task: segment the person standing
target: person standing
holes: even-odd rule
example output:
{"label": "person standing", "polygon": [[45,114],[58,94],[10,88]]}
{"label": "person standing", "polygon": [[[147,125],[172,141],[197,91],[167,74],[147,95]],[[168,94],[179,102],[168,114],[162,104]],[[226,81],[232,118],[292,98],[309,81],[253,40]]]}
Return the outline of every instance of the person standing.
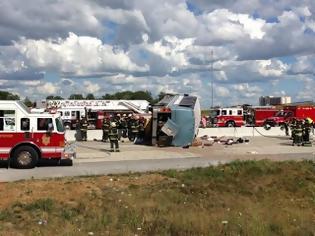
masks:
{"label": "person standing", "polygon": [[127,118],[126,114],[123,114],[121,121],[122,132],[122,136],[123,138],[127,138],[128,126]]}
{"label": "person standing", "polygon": [[118,115],[117,113],[114,119],[114,121],[116,125],[116,127],[118,131],[118,140],[120,141],[122,134],[121,120],[121,116],[118,112]]}
{"label": "person standing", "polygon": [[110,125],[109,133],[110,147],[110,152],[115,152],[113,151],[119,152],[120,150],[119,151],[118,134],[118,130],[115,122],[111,122]]}
{"label": "person standing", "polygon": [[82,141],[87,141],[87,137],[88,123],[86,118],[84,117],[86,116],[83,116],[81,122],[80,126]]}
{"label": "person standing", "polygon": [[313,122],[310,118],[306,118],[304,121],[303,128],[303,145],[306,146],[312,146],[312,143],[310,141],[310,135],[312,126],[312,122]]}
{"label": "person standing", "polygon": [[140,117],[139,119],[138,138],[140,140],[137,140],[137,144],[143,144],[145,136],[145,121],[144,117]]}
{"label": "person standing", "polygon": [[109,132],[110,128],[110,122],[109,117],[105,117],[103,120],[102,129],[103,133],[102,138],[102,142],[106,142],[108,139]]}
{"label": "person standing", "polygon": [[129,127],[128,134],[129,140],[133,142],[138,137],[139,127],[139,120],[137,116],[132,116],[129,122]]}
{"label": "person standing", "polygon": [[301,146],[303,141],[303,133],[302,122],[300,121],[298,121],[296,126],[293,142],[293,147],[296,143],[297,146]]}

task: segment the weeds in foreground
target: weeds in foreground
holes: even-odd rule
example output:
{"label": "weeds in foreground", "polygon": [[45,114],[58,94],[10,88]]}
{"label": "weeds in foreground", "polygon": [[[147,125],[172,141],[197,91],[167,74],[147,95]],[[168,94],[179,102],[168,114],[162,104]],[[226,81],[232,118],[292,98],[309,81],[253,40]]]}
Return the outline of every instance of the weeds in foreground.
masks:
{"label": "weeds in foreground", "polygon": [[[51,180],[49,184],[52,190],[48,195],[53,197],[28,200],[35,196],[36,192],[32,186],[33,182],[23,183],[29,191],[22,191],[26,197],[21,200],[13,202],[0,211],[0,235],[12,234],[33,235],[86,235],[91,232],[102,235],[251,235],[315,235],[315,166],[313,162],[282,162],[278,163],[266,161],[239,161],[217,167],[199,168],[182,171],[171,170],[160,173],[161,178],[147,184],[140,184],[140,174],[111,177],[111,181],[106,181],[101,177],[81,178],[63,181],[68,188],[76,184],[82,188],[81,192],[67,198],[65,189],[54,190],[53,186],[58,185],[63,179]],[[145,174],[145,179],[154,174]]]}

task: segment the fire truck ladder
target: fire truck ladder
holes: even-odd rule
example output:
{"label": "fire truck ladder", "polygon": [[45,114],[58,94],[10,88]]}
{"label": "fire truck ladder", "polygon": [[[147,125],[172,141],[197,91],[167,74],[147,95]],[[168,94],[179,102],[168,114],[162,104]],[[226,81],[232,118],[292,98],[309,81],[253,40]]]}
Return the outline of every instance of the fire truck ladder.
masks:
{"label": "fire truck ladder", "polygon": [[135,104],[131,102],[125,100],[121,100],[119,103],[127,107],[135,112],[139,114],[145,114],[145,112],[139,108],[141,107],[139,106],[138,106]]}

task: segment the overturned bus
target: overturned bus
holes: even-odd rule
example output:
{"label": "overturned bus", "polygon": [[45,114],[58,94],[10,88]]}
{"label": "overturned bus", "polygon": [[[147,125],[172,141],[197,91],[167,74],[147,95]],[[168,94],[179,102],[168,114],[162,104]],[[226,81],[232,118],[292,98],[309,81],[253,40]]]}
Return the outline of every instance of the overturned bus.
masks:
{"label": "overturned bus", "polygon": [[152,127],[151,134],[152,134],[151,143],[152,145],[163,146],[174,146],[183,147],[191,145],[194,139],[197,135],[201,117],[201,112],[199,100],[196,96],[191,96],[184,94],[186,95],[167,95],[160,101],[152,107],[152,116],[151,123]]}

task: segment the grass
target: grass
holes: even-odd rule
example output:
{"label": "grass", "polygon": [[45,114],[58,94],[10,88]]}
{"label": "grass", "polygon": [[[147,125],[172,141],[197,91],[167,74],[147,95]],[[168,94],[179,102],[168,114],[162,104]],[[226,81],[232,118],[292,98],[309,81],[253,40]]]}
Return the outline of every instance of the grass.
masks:
{"label": "grass", "polygon": [[0,235],[87,235],[90,231],[97,235],[253,235],[315,235],[315,163],[308,161],[299,162],[237,161],[230,164],[205,168],[196,168],[184,171],[171,170],[159,173],[119,175],[78,178],[69,178],[50,180],[40,180],[24,181],[0,185],[0,198],[6,200],[0,203]]}

